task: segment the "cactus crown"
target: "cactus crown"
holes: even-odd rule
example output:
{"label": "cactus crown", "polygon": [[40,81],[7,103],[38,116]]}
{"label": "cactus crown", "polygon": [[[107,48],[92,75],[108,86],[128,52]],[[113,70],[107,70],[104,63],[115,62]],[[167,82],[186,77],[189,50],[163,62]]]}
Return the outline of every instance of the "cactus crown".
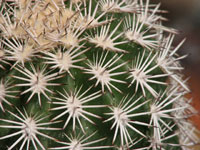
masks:
{"label": "cactus crown", "polygon": [[44,0],[24,0],[14,1],[1,2],[0,13],[0,70],[0,106],[1,110],[0,119],[0,144],[1,149],[17,150],[58,149],[80,150],[97,149],[113,149],[123,150],[136,149],[140,150],[147,149],[155,150],[160,149],[186,149],[190,146],[195,144],[199,141],[195,136],[195,127],[187,120],[195,111],[190,104],[189,100],[185,98],[185,94],[189,92],[186,82],[181,73],[182,67],[178,61],[186,56],[180,56],[176,53],[186,39],[182,41],[177,46],[173,46],[173,40],[178,31],[164,26],[161,23],[167,19],[159,15],[165,11],[159,9],[160,4],[150,4],[149,0]]}

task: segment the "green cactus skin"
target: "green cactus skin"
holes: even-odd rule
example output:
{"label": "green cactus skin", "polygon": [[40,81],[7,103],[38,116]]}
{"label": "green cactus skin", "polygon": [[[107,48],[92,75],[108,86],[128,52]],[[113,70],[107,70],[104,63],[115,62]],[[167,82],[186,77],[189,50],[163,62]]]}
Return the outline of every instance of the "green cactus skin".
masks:
{"label": "green cactus skin", "polygon": [[17,150],[94,150],[98,149],[117,150],[177,150],[181,149],[186,150],[199,142],[195,134],[196,129],[188,119],[192,115],[196,113],[190,102],[185,96],[190,91],[181,73],[182,67],[179,62],[184,57],[177,54],[185,39],[180,42],[177,46],[173,46],[173,40],[178,31],[164,26],[161,23],[167,19],[159,15],[165,11],[159,9],[160,4],[150,4],[149,0],[43,0],[24,0],[14,1],[10,0],[1,3],[0,12],[0,95],[0,149]]}

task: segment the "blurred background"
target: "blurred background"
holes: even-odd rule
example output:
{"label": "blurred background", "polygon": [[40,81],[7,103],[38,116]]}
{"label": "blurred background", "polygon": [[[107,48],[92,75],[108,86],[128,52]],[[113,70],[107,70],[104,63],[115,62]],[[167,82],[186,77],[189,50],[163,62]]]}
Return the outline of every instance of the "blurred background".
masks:
{"label": "blurred background", "polygon": [[[187,96],[193,98],[193,105],[196,109],[196,110],[200,111],[200,0],[153,0],[153,2],[157,3],[161,2],[161,9],[167,10],[170,12],[163,15],[170,20],[164,24],[167,26],[172,27],[179,30],[180,34],[176,36],[176,38],[174,44],[177,45],[180,41],[186,37],[186,41],[179,51],[178,51],[180,55],[188,54],[188,57],[182,61],[182,65],[186,68],[184,72],[186,76],[186,77],[190,77],[189,84],[189,85],[191,89],[191,93]],[[193,117],[192,116],[192,121],[194,121],[194,123],[198,128],[200,131],[200,116],[199,114]],[[196,148],[199,150],[200,148],[200,147]]]}
{"label": "blurred background", "polygon": [[170,20],[167,22],[165,22],[165,25],[172,27],[179,30],[180,34],[176,36],[175,44],[178,44],[182,39],[186,37],[187,40],[179,52],[181,54],[189,54],[189,56],[182,62],[186,69],[193,69],[190,71],[194,72],[193,71],[198,74],[200,73],[200,23],[200,0],[152,0],[157,3],[161,2],[161,9],[167,10],[170,12],[163,15]]}

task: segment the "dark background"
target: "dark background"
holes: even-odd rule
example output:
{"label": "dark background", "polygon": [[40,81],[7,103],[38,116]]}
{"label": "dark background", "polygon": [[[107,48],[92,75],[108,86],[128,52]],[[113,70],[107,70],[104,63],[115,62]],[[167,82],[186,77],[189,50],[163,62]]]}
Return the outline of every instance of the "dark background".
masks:
{"label": "dark background", "polygon": [[186,68],[189,72],[190,68],[192,70],[190,71],[200,74],[200,0],[154,0],[152,1],[157,3],[161,2],[161,9],[167,10],[170,11],[166,14],[162,14],[169,19],[169,21],[164,23],[167,26],[174,27],[174,28],[179,30],[180,34],[176,36],[175,45],[179,42],[184,38],[186,37],[186,41],[179,51],[180,54],[189,54],[189,55],[182,63]]}

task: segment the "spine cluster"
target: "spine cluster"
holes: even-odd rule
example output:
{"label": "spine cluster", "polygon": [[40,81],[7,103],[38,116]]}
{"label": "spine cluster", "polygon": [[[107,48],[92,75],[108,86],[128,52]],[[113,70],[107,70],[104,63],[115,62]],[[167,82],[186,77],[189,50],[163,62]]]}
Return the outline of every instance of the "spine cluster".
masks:
{"label": "spine cluster", "polygon": [[187,56],[179,56],[177,52],[185,41],[185,38],[175,47],[173,41],[178,31],[164,26],[162,22],[168,20],[160,15],[167,12],[159,9],[160,4],[152,4],[147,0],[17,0],[2,1],[0,7],[0,116],[0,149],[16,150],[49,149],[77,150],[100,149],[127,150],[131,149],[144,150],[158,150],[181,149],[186,150],[199,142],[195,128],[188,118],[195,114],[196,110],[190,105],[191,101],[184,96],[190,91],[181,72],[183,68],[179,61]]}

